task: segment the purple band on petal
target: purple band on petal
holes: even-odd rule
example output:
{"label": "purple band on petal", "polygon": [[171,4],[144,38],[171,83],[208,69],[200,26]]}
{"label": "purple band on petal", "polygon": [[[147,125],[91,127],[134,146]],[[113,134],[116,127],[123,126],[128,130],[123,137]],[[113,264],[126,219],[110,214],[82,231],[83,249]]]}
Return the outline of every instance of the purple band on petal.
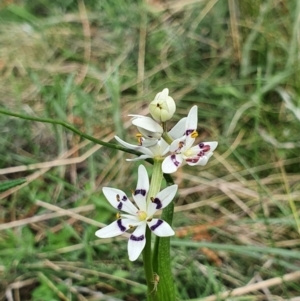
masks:
{"label": "purple band on petal", "polygon": [[186,159],[187,162],[196,163],[199,161],[200,157],[199,155],[199,157],[189,158]]}
{"label": "purple band on petal", "polygon": [[162,203],[159,198],[155,198],[152,202],[156,204],[156,208],[157,210],[162,208]]}
{"label": "purple band on petal", "polygon": [[144,189],[136,189],[134,195],[142,194],[140,195],[144,196],[146,195],[146,190]]}
{"label": "purple band on petal", "polygon": [[199,157],[203,157],[205,155],[204,151],[200,151],[197,155]]}
{"label": "purple band on petal", "polygon": [[125,228],[122,224],[122,219],[118,219],[117,222],[117,224],[119,228],[122,232],[125,232],[126,230],[126,226]]}
{"label": "purple band on petal", "polygon": [[194,132],[194,130],[192,129],[188,129],[187,131],[186,129],[185,135],[187,136]]}
{"label": "purple band on petal", "polygon": [[128,199],[125,195],[122,197],[122,201],[127,201]]}
{"label": "purple band on petal", "polygon": [[203,144],[205,143],[199,143],[198,145],[200,149],[204,152],[206,152],[210,151],[210,146],[208,145]]}
{"label": "purple band on petal", "polygon": [[152,225],[150,228],[151,231],[155,231],[163,222],[163,221],[159,219],[156,224]]}
{"label": "purple band on petal", "polygon": [[142,241],[146,238],[145,237],[144,235],[138,236],[136,236],[132,234],[130,237],[130,240],[137,241]]}
{"label": "purple band on petal", "polygon": [[118,210],[122,210],[123,204],[122,202],[119,202],[117,208]]}
{"label": "purple band on petal", "polygon": [[171,155],[171,159],[175,166],[178,167],[180,164],[181,163],[176,160],[176,155],[172,154],[174,155]]}

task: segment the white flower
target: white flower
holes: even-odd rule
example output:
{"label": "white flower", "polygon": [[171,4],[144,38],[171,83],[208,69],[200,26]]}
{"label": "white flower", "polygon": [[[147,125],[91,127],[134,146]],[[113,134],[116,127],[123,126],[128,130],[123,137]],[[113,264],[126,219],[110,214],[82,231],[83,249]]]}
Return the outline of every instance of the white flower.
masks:
{"label": "white flower", "polygon": [[165,158],[162,164],[162,171],[165,173],[172,173],[176,171],[184,161],[189,165],[193,166],[198,165],[204,166],[212,155],[218,144],[219,143],[215,141],[211,142],[202,142],[193,147],[195,139],[198,135],[196,131],[198,119],[197,114],[197,106],[193,106],[190,111],[187,118],[185,128],[185,136],[184,136],[173,141],[169,148],[171,155]]}
{"label": "white flower", "polygon": [[169,96],[169,91],[166,87],[163,91],[158,93],[155,98],[150,104],[149,106],[149,110],[152,116],[156,121],[160,122],[164,122],[170,119],[171,119],[175,112],[176,108],[175,102],[172,97]]}
{"label": "white flower", "polygon": [[[134,159],[125,159],[128,161],[135,161],[150,158],[158,157],[162,157],[166,155],[169,150],[169,146],[163,138],[161,138],[162,132],[163,131],[159,124],[149,117],[146,117],[138,115],[129,115],[134,117],[132,123],[137,126],[139,131],[142,135],[137,135],[139,140],[139,145],[130,144],[124,141],[116,135],[115,138],[120,144],[129,149],[133,149],[144,154]],[[172,139],[176,139],[183,136],[185,132],[185,127],[187,118],[185,117],[180,120],[168,133]]]}
{"label": "white flower", "polygon": [[[134,161],[141,160],[149,158],[162,157],[169,151],[169,146],[162,137],[161,139],[155,141],[155,144],[152,143],[152,144],[144,146],[144,144],[143,140],[140,140],[141,144],[142,145],[136,145],[130,144],[124,141],[117,136],[115,136],[115,138],[120,144],[129,149],[132,149],[140,152],[144,154],[134,159],[125,159],[128,161]],[[149,142],[149,140],[145,140],[145,142]]]}
{"label": "white flower", "polygon": [[146,169],[143,165],[140,165],[138,171],[138,181],[136,189],[133,194],[133,198],[135,202],[136,206],[130,201],[124,192],[118,189],[106,187],[103,188],[103,193],[112,206],[118,210],[121,210],[129,214],[118,214],[118,220],[97,231],[95,235],[101,238],[105,238],[114,237],[120,235],[126,231],[135,228],[130,237],[128,243],[128,251],[129,259],[132,261],[136,260],[139,256],[144,248],[146,241],[145,233],[147,224],[152,232],[158,236],[162,237],[171,236],[175,234],[169,224],[161,219],[153,218],[153,216],[157,210],[165,208],[173,199],[177,191],[178,185],[173,185],[168,187],[159,192],[155,197],[151,197],[149,202],[147,204],[147,196],[149,189],[149,181]]}
{"label": "white flower", "polygon": [[133,117],[132,122],[133,125],[137,126],[138,131],[141,133],[144,138],[156,141],[158,139],[162,136],[163,130],[163,128],[155,121],[150,117],[143,116],[139,115],[128,115]]}
{"label": "white flower", "polygon": [[[132,122],[133,125],[137,126],[138,131],[140,132],[142,137],[146,139],[143,140],[143,146],[147,146],[155,144],[157,140],[161,138],[163,132],[163,128],[155,121],[152,118],[139,115],[128,115],[133,117]],[[185,134],[185,130],[186,122],[187,118],[185,117],[180,120],[177,123],[168,133],[168,134],[172,139],[176,139],[181,137]]]}

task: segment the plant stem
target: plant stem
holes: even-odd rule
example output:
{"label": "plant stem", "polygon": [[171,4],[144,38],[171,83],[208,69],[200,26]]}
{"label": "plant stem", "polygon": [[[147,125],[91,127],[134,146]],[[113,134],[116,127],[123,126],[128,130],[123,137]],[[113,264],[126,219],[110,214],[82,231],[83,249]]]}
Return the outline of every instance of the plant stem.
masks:
{"label": "plant stem", "polygon": [[[159,276],[159,282],[157,285],[157,291],[150,294],[156,299],[151,299],[149,300],[175,301],[175,293],[173,279],[171,269],[170,246],[170,237],[156,237],[156,240],[152,260],[153,272]],[[156,195],[159,191],[160,187],[163,177],[161,166],[161,161],[154,160],[154,166],[152,180],[151,185],[157,187],[157,189],[153,189],[149,195],[150,197]],[[171,225],[173,217],[174,205],[172,201],[167,207],[163,210],[162,219],[167,222]],[[153,287],[153,283],[151,291],[152,293]],[[169,178],[170,182],[173,180]]]}
{"label": "plant stem", "polygon": [[[159,287],[158,292],[158,300],[169,301],[175,301],[175,290],[172,272],[171,269],[170,245],[170,237],[159,237],[157,244],[157,256],[156,260],[157,262],[158,270],[157,274],[159,275],[160,279]],[[174,202],[172,202],[163,210],[162,219],[167,222],[171,225],[172,223],[174,208]],[[153,257],[154,261],[156,259]],[[155,264],[153,261],[153,265]]]}
{"label": "plant stem", "polygon": [[16,113],[11,112],[6,110],[0,109],[0,114],[2,114],[15,117],[22,119],[39,122],[46,123],[55,124],[60,125],[68,129],[76,134],[97,144],[99,144],[112,149],[121,150],[121,151],[133,154],[140,155],[140,152],[123,147],[116,144],[105,142],[82,132],[68,123],[60,120],[51,119],[47,118],[43,118],[33,117]]}
{"label": "plant stem", "polygon": [[145,275],[148,289],[148,301],[150,298],[150,296],[153,289],[153,273],[151,255],[151,232],[149,228],[147,226],[146,231],[146,243],[145,247],[143,251],[143,258]]}
{"label": "plant stem", "polygon": [[[148,300],[153,301],[158,301],[157,295],[154,289],[153,277],[154,277],[152,262],[151,238],[151,231],[147,227],[146,234],[146,243],[145,247],[143,251],[143,256],[145,275],[147,283],[148,289]],[[155,197],[158,193],[160,191],[161,185],[163,179],[163,175],[161,167],[161,159],[154,159],[153,171],[149,191],[147,197],[147,203],[151,201],[151,197]]]}

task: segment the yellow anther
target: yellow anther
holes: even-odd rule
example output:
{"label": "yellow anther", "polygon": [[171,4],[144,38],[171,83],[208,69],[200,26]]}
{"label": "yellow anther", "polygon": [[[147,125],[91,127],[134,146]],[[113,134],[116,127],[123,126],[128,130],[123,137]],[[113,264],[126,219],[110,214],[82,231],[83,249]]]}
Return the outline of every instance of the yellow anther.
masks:
{"label": "yellow anther", "polygon": [[119,211],[117,214],[116,212],[116,216],[118,220],[119,219],[121,218],[121,215]]}
{"label": "yellow anther", "polygon": [[116,196],[116,200],[119,202],[120,201],[120,197],[118,193]]}
{"label": "yellow anther", "polygon": [[195,130],[191,133],[191,137],[194,138],[198,137],[198,132]]}
{"label": "yellow anther", "polygon": [[143,138],[142,134],[138,133],[137,132],[136,137],[138,141],[138,144],[141,145],[142,145]]}

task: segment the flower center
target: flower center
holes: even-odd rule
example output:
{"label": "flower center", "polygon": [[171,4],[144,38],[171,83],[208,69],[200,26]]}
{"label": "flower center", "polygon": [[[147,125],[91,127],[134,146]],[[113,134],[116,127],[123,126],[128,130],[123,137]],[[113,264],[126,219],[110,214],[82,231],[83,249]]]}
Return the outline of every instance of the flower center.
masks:
{"label": "flower center", "polygon": [[137,215],[140,220],[141,221],[145,221],[147,218],[147,213],[143,211],[139,210],[137,213]]}
{"label": "flower center", "polygon": [[194,156],[194,153],[191,149],[187,149],[187,150],[183,152],[183,155],[187,157],[191,157]]}

